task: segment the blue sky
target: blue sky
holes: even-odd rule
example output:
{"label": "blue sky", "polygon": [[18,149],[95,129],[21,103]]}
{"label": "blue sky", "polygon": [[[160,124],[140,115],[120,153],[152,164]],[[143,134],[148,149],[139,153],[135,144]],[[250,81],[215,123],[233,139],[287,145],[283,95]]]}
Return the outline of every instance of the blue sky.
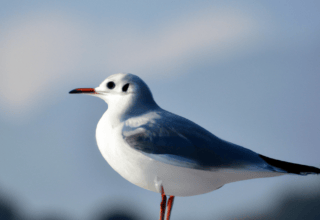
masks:
{"label": "blue sky", "polygon": [[[0,191],[12,199],[19,209],[34,216],[47,212],[61,213],[76,219],[85,219],[109,204],[111,210],[113,206],[130,207],[135,210],[143,210],[146,219],[156,218],[159,209],[159,195],[136,187],[120,177],[103,159],[98,150],[95,139],[95,126],[108,105],[101,100],[86,96],[70,96],[67,92],[78,87],[96,87],[109,75],[119,72],[130,72],[138,75],[147,82],[157,102],[162,108],[190,119],[220,137],[270,157],[319,167],[320,93],[320,52],[320,26],[319,3],[314,1],[134,1],[12,1],[0,2],[0,126],[1,132],[0,177]],[[240,210],[261,210],[271,204],[284,188],[290,187],[294,190],[303,190],[315,185],[317,177],[286,176],[277,178],[259,179],[229,184],[212,193],[188,198],[177,198],[173,212],[174,218],[187,219],[197,215],[199,219],[221,218],[232,209],[235,214]]]}

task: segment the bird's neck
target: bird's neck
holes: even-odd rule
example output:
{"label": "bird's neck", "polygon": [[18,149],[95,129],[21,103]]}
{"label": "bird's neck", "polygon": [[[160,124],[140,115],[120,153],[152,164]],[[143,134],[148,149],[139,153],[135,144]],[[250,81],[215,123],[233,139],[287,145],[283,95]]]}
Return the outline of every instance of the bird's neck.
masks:
{"label": "bird's neck", "polygon": [[107,109],[108,120],[112,127],[114,127],[118,125],[129,118],[138,116],[146,113],[160,108],[153,100],[151,101],[145,102],[142,100],[130,100],[132,101],[122,102],[115,102],[108,104],[108,111]]}

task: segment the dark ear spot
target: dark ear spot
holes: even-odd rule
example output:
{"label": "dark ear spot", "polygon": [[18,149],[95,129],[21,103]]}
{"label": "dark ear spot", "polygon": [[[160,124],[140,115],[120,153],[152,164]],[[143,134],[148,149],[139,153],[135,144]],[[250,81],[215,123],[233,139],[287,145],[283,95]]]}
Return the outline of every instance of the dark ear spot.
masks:
{"label": "dark ear spot", "polygon": [[122,88],[122,91],[125,92],[127,91],[129,87],[129,83],[125,84]]}

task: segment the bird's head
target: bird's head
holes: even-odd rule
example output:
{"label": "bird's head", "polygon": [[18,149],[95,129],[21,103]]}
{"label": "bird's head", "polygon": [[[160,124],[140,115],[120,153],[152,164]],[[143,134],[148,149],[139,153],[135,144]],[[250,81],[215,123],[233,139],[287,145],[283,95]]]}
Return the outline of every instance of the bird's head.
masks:
{"label": "bird's head", "polygon": [[158,107],[153,98],[151,91],[143,80],[137,76],[129,73],[119,73],[110,76],[103,81],[98,87],[94,88],[78,88],[73,90],[68,93],[73,94],[86,94],[98,97],[104,100],[108,105],[108,111],[114,111],[118,114],[125,114],[131,116],[135,114],[139,114],[143,113],[147,111]]}

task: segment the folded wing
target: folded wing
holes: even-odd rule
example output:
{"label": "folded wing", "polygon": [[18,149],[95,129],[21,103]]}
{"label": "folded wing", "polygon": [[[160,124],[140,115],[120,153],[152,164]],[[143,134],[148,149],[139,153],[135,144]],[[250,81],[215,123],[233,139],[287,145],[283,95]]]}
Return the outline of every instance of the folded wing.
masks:
{"label": "folded wing", "polygon": [[143,115],[125,122],[123,129],[122,134],[129,146],[152,158],[169,164],[196,169],[209,170],[225,168],[240,169],[246,169],[272,171],[282,171],[276,170],[262,159],[258,154],[250,150],[234,144],[225,141],[217,137],[198,125],[184,118],[166,111],[162,110],[153,114]]}

